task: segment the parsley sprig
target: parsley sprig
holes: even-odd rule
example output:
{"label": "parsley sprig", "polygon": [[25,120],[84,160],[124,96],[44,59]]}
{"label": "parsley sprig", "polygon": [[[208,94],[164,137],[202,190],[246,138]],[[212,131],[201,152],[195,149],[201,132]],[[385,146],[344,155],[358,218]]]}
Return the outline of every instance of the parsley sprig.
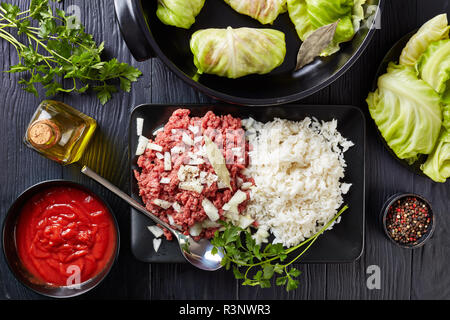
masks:
{"label": "parsley sprig", "polygon": [[[35,85],[41,83],[46,91],[46,96],[51,96],[61,92],[71,92],[84,93],[90,88],[95,91],[101,103],[105,104],[119,88],[129,93],[131,87],[131,83],[136,81],[142,74],[139,70],[125,63],[120,63],[116,58],[103,62],[101,55],[104,49],[104,43],[97,45],[91,34],[86,33],[83,25],[77,21],[77,16],[67,16],[63,10],[56,9],[55,14],[49,4],[49,0],[31,0],[28,10],[21,11],[19,7],[5,2],[0,3],[0,37],[12,44],[16,50],[20,60],[18,64],[11,66],[7,72],[12,73],[27,72],[27,76],[21,78],[19,82],[25,90],[39,96]],[[62,86],[63,79],[69,79],[70,87],[66,88]]]}
{"label": "parsley sprig", "polygon": [[[271,279],[276,275],[275,285],[280,286],[285,286],[287,291],[290,291],[298,288],[299,282],[298,278],[301,272],[291,265],[302,257],[320,236],[325,231],[335,222],[342,213],[348,209],[347,204],[318,232],[314,235],[296,246],[289,248],[285,248],[279,243],[275,244],[269,243],[265,246],[257,245],[250,228],[244,229],[227,222],[221,222],[225,227],[223,231],[216,231],[214,237],[211,241],[214,247],[212,253],[216,253],[220,251],[223,255],[222,264],[228,270],[232,268],[235,278],[243,280],[242,284],[250,286],[259,286],[263,288],[271,287]],[[285,263],[290,254],[301,248],[304,248],[293,258]]]}

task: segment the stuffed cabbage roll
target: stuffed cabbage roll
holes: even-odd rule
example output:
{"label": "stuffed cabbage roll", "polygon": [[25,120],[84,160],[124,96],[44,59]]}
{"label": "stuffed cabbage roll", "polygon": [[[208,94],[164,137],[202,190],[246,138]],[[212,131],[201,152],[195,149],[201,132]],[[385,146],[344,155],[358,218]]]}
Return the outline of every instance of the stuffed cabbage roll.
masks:
{"label": "stuffed cabbage roll", "polygon": [[229,27],[226,29],[210,29],[200,30],[194,33],[191,39],[190,44],[191,50],[194,55],[194,62],[197,68],[199,74],[205,73],[218,75],[234,79],[251,74],[266,74],[282,64],[285,58],[286,50],[285,36],[282,32],[271,29],[240,28],[235,29]]}
{"label": "stuffed cabbage roll", "polygon": [[242,14],[247,15],[257,20],[263,24],[271,24],[275,21],[279,14],[286,11],[286,4],[287,0],[223,0],[228,4],[236,11]]}
{"label": "stuffed cabbage roll", "polygon": [[188,29],[194,24],[196,16],[199,14],[204,5],[205,0],[158,0],[158,5],[156,13],[158,17],[164,24],[174,26],[181,28]]}
{"label": "stuffed cabbage roll", "polygon": [[361,22],[364,17],[364,11],[362,6],[367,0],[287,0],[287,6],[290,18],[294,24],[298,35],[303,42],[315,30],[323,26],[339,21],[333,41],[330,45],[321,55],[328,56],[338,51],[340,43],[350,41],[359,27]]}

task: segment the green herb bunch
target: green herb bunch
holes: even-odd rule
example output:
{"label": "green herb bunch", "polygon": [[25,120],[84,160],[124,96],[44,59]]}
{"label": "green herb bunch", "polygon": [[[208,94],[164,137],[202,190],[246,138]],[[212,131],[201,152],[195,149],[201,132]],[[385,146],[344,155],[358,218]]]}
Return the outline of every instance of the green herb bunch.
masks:
{"label": "green herb bunch", "polygon": [[[124,91],[129,92],[131,88],[131,83],[136,81],[142,74],[139,70],[125,63],[120,63],[116,58],[105,62],[100,58],[104,48],[104,43],[97,45],[91,34],[86,33],[84,28],[75,16],[67,16],[63,10],[55,9],[55,15],[49,5],[49,0],[31,0],[28,10],[22,12],[18,6],[2,2],[0,6],[0,36],[14,46],[21,62],[11,67],[8,72],[12,73],[27,72],[27,76],[20,79],[19,83],[23,85],[25,90],[39,96],[35,85],[41,83],[46,91],[46,96],[51,96],[61,92],[73,92],[84,93],[90,88],[94,90],[101,103],[104,104],[111,99],[112,93],[117,92],[119,87]],[[70,87],[65,89],[62,85],[63,79],[69,79]],[[19,39],[27,39],[19,42]],[[16,36],[12,34],[15,30]]]}
{"label": "green herb bunch", "polygon": [[[344,206],[331,221],[330,221],[318,232],[313,236],[294,247],[289,248],[285,248],[279,243],[275,244],[269,243],[265,246],[257,245],[253,238],[250,228],[243,229],[230,223],[221,222],[225,227],[223,231],[216,231],[214,237],[211,242],[214,247],[212,253],[214,254],[219,252],[223,254],[222,264],[228,270],[232,268],[235,278],[243,280],[242,285],[259,286],[263,288],[271,287],[271,279],[276,276],[275,284],[279,286],[285,286],[287,291],[290,291],[298,288],[299,282],[298,278],[301,272],[291,265],[300,259],[307,251],[324,231],[328,229],[349,206]],[[290,254],[303,247],[305,248],[298,255],[286,262]]]}

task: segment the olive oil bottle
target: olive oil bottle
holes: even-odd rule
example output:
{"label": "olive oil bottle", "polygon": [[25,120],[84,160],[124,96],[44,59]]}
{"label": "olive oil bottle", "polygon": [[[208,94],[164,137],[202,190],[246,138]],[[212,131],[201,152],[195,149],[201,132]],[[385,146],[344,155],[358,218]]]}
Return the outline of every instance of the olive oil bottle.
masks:
{"label": "olive oil bottle", "polygon": [[50,100],[45,100],[40,104],[32,118],[27,129],[24,139],[26,145],[40,153],[44,156],[61,164],[66,165],[76,162],[80,159],[90,140],[97,126],[96,120],[61,102]]}

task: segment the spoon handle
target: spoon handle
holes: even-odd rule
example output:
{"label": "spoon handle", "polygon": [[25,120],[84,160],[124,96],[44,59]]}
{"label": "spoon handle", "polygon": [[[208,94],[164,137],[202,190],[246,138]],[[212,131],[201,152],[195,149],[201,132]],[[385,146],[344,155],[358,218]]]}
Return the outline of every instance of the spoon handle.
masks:
{"label": "spoon handle", "polygon": [[82,173],[99,183],[122,199],[134,208],[142,213],[151,219],[156,223],[161,225],[166,228],[177,236],[178,236],[178,232],[176,231],[169,225],[151,213],[143,206],[137,201],[124,192],[108,181],[86,166],[84,166],[81,170]]}

